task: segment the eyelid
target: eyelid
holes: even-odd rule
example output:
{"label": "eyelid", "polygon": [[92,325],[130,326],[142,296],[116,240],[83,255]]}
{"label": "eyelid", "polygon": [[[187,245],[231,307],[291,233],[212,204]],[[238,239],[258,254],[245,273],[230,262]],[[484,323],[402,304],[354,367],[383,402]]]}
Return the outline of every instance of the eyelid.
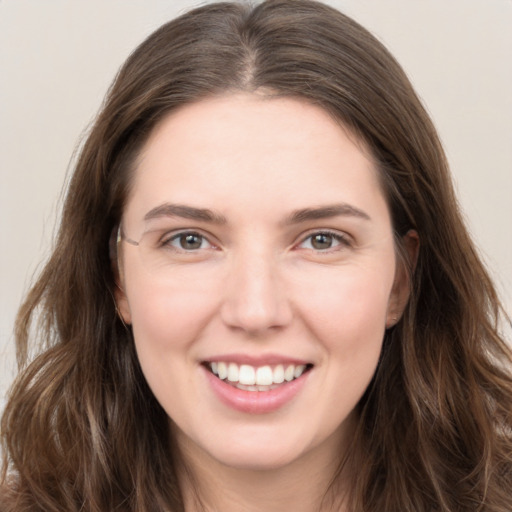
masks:
{"label": "eyelid", "polygon": [[[171,241],[183,235],[192,234],[198,235],[206,240],[210,246],[206,249],[199,249],[188,251],[182,249],[183,252],[196,252],[201,250],[214,249],[221,249],[221,244],[213,234],[206,232],[203,229],[188,227],[186,228],[179,228],[166,231],[162,229],[162,234],[158,236],[156,243],[161,247],[168,246]],[[351,247],[355,244],[353,238],[345,232],[327,228],[326,229],[318,228],[314,228],[302,233],[293,247],[298,249],[308,239],[315,235],[322,234],[331,236],[343,247]],[[317,252],[326,253],[337,250],[338,244],[335,247],[323,250],[308,249]],[[178,251],[181,249],[174,247]]]}
{"label": "eyelid", "polygon": [[[162,247],[173,247],[175,250],[183,252],[196,252],[202,250],[215,249],[219,249],[219,244],[214,241],[215,237],[209,233],[205,233],[203,230],[194,228],[183,228],[181,229],[175,229],[168,231],[164,232],[158,239],[158,245]],[[201,237],[208,243],[210,247],[203,249],[190,250],[190,251],[173,246],[169,243],[184,235],[196,235]]]}
{"label": "eyelid", "polygon": [[316,235],[322,234],[327,235],[332,237],[339,242],[339,246],[338,245],[334,247],[323,250],[315,249],[307,249],[320,253],[326,253],[338,250],[338,246],[346,247],[353,247],[353,240],[351,236],[344,232],[339,231],[331,229],[320,229],[316,228],[302,234],[297,244],[295,244],[295,247],[298,248],[303,244],[310,238]]}

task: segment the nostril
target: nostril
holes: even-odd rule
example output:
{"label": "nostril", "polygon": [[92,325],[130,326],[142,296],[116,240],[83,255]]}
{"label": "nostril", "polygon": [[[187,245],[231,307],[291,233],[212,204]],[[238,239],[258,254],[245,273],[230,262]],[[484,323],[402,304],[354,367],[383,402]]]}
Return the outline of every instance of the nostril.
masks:
{"label": "nostril", "polygon": [[292,317],[289,303],[278,271],[277,264],[271,255],[256,251],[245,250],[242,254],[238,254],[223,289],[223,301],[221,313],[225,324],[232,328],[242,329],[253,336],[260,335],[262,331],[278,328],[287,325]]}
{"label": "nostril", "polygon": [[229,298],[226,302],[221,313],[224,321],[229,327],[243,330],[253,336],[258,335],[268,330],[274,330],[282,328],[286,326],[290,323],[292,316],[290,308],[286,301],[275,295],[273,297],[260,300],[246,296],[238,298]]}

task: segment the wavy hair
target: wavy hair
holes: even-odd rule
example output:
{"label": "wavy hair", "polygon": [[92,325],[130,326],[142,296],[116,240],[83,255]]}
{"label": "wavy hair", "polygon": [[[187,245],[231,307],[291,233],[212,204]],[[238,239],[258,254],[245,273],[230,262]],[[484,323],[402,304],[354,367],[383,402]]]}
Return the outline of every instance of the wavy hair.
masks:
{"label": "wavy hair", "polygon": [[172,110],[220,93],[262,91],[269,95],[301,98],[324,109],[364,141],[374,155],[392,216],[397,246],[407,229],[416,229],[422,244],[412,282],[412,295],[401,322],[386,333],[379,368],[359,405],[360,423],[347,462],[357,469],[350,486],[350,510],[360,512],[406,511],[425,512],[510,512],[512,501],[512,400],[511,353],[499,331],[501,311],[497,295],[468,235],[455,198],[445,156],[434,127],[402,69],[381,43],[354,21],[324,4],[306,0],[269,0],[255,6],[236,3],[216,3],[195,9],[161,27],[137,48],[122,67],[81,150],[68,189],[55,249],[21,308],[15,325],[20,373],[11,390],[1,424],[4,458],[1,510],[21,512],[184,511],[177,475],[179,455],[169,434],[168,418],[146,384],[136,357],[132,335],[117,315],[114,298],[115,280],[109,246],[127,197],[136,156],[156,125]]}

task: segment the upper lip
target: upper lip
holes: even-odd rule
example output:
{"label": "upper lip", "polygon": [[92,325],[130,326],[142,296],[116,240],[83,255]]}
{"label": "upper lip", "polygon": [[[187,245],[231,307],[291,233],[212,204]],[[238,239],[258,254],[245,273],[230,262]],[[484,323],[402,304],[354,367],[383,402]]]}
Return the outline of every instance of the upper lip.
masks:
{"label": "upper lip", "polygon": [[206,358],[201,362],[205,363],[218,362],[235,363],[239,365],[244,364],[256,367],[268,365],[312,365],[311,361],[294,357],[277,354],[268,353],[268,354],[255,355],[230,353],[231,354],[221,354]]}

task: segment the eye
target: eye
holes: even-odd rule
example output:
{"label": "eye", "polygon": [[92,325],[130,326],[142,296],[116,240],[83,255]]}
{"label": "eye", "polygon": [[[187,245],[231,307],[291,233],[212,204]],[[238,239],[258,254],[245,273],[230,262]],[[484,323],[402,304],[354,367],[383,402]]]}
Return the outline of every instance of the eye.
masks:
{"label": "eye", "polygon": [[316,232],[310,235],[302,241],[299,245],[300,248],[310,249],[316,251],[326,251],[330,249],[334,249],[341,246],[350,246],[350,244],[346,237],[337,233],[328,232],[321,231],[323,232]]}
{"label": "eye", "polygon": [[183,251],[194,251],[212,248],[213,246],[204,236],[196,232],[181,232],[162,242],[162,246],[168,246]]}

